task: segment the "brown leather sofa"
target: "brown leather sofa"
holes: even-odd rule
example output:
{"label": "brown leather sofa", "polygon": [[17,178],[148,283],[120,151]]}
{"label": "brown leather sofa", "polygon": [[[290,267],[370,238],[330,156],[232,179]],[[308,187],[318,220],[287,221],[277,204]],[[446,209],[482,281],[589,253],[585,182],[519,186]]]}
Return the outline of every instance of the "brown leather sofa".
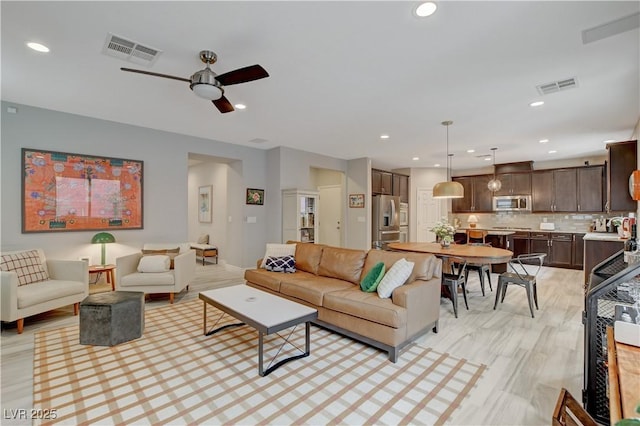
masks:
{"label": "brown leather sofa", "polygon": [[[440,294],[442,261],[431,254],[404,253],[375,250],[370,251],[347,249],[309,243],[297,243],[295,255],[296,273],[271,272],[261,268],[245,270],[245,278],[248,285],[318,309],[316,324],[386,351],[390,360],[396,362],[401,349],[413,340],[431,329],[437,333],[440,308]],[[368,293],[361,291],[359,282],[377,262],[384,262],[387,270],[401,257],[415,263],[412,273],[405,284],[394,290],[391,298],[381,299],[376,292]]]}

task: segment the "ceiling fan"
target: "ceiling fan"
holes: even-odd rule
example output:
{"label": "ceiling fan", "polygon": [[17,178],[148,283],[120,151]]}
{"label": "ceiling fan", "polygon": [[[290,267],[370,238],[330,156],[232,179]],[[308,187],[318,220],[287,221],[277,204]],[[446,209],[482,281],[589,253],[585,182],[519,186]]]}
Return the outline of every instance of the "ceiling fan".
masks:
{"label": "ceiling fan", "polygon": [[231,71],[218,75],[210,69],[210,65],[217,61],[217,56],[214,52],[207,50],[202,50],[199,55],[200,59],[206,64],[206,68],[196,72],[189,78],[185,78],[163,74],[153,72],[121,67],[122,71],[132,72],[182,81],[188,82],[192,91],[198,96],[212,101],[218,110],[222,113],[226,113],[234,111],[234,107],[224,95],[224,86],[248,82],[268,77],[269,75],[266,70],[259,65],[253,65]]}

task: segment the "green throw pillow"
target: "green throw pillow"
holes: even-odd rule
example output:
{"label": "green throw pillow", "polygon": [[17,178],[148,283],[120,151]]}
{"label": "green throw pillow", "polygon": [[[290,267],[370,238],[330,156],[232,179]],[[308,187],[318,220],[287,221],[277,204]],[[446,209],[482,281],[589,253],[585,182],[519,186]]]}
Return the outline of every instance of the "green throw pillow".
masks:
{"label": "green throw pillow", "polygon": [[361,290],[365,292],[375,292],[378,286],[384,275],[385,271],[385,264],[382,262],[378,262],[367,274],[363,279],[360,284]]}

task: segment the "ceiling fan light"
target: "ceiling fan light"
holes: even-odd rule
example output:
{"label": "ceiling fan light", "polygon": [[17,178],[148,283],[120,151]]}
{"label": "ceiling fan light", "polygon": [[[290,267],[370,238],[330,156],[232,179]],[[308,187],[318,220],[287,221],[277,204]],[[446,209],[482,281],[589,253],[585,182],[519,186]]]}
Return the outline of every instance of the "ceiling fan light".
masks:
{"label": "ceiling fan light", "polygon": [[223,94],[222,90],[218,87],[214,85],[207,84],[201,83],[203,84],[195,84],[191,86],[192,91],[198,96],[205,99],[210,100],[217,100],[221,98]]}

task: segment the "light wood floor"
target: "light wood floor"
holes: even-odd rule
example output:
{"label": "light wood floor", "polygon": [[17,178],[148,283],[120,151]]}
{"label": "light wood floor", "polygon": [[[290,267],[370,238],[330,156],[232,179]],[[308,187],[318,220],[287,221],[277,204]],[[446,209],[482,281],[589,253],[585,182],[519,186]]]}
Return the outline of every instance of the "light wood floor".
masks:
{"label": "light wood floor", "polygon": [[[477,386],[448,420],[448,424],[489,425],[548,425],[561,387],[566,387],[578,400],[583,386],[583,329],[581,315],[583,308],[582,271],[543,268],[539,277],[538,294],[540,311],[536,311],[536,318],[531,318],[523,288],[510,288],[504,303],[493,310],[497,275],[492,276],[494,291],[482,297],[477,276],[470,276],[468,292],[469,310],[465,310],[461,294],[459,301],[459,318],[454,318],[450,300],[441,299],[440,330],[439,334],[429,333],[418,340],[418,344],[478,363],[484,363],[489,367]],[[73,317],[71,307],[26,319],[23,335],[17,335],[13,324],[4,324],[1,336],[1,407],[4,412],[21,408],[30,409],[32,404],[33,351],[34,335],[36,331],[76,325],[79,317]],[[198,265],[195,283],[177,299],[176,303],[196,298],[199,291],[243,282],[241,272],[226,270],[223,265]],[[155,297],[147,302],[147,309],[168,304],[167,297]],[[30,422],[11,422],[3,417],[1,424],[30,424]]]}

